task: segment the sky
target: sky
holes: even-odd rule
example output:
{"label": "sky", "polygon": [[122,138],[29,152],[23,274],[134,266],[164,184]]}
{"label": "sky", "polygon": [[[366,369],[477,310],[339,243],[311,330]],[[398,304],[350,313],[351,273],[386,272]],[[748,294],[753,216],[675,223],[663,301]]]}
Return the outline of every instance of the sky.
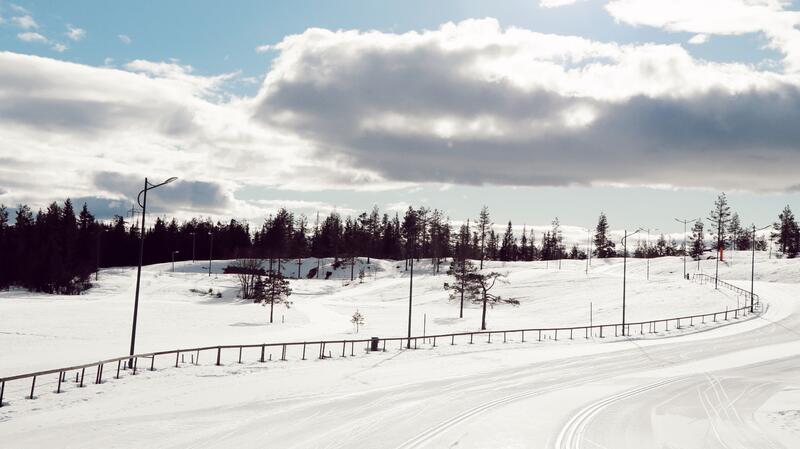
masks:
{"label": "sky", "polygon": [[707,217],[716,196],[724,190],[744,223],[768,224],[786,204],[798,206],[800,195],[800,4],[770,0],[653,0],[401,1],[171,2],[0,1],[0,204],[41,206],[68,197],[87,203],[100,217],[126,213],[146,178],[156,182],[176,175],[179,181],[153,191],[147,208],[155,214],[244,219],[256,224],[282,206],[312,217],[335,210],[348,215],[377,206],[391,213],[412,205],[443,209],[454,222],[476,217],[482,205],[489,206],[495,222],[545,226],[554,218],[574,227],[592,226],[604,210],[613,229],[656,228],[672,233],[683,229],[673,218]]}

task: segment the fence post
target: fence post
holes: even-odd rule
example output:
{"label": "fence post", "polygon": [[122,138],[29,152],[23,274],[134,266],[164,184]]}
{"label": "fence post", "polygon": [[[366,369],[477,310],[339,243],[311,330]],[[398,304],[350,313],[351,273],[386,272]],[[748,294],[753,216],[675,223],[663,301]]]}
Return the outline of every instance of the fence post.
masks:
{"label": "fence post", "polygon": [[218,351],[217,355],[216,366],[220,366],[221,354],[221,346],[218,346]]}
{"label": "fence post", "polygon": [[[304,341],[302,349],[302,356],[301,360],[306,360],[305,356],[306,354],[306,344]],[[240,350],[241,351],[241,347]],[[241,354],[241,352],[239,353]]]}
{"label": "fence post", "polygon": [[503,343],[506,343],[507,339],[506,338],[507,336],[505,330],[503,333],[504,340],[503,338]]}
{"label": "fence post", "polygon": [[539,329],[538,332],[538,341],[541,341],[541,329]]}
{"label": "fence post", "polygon": [[455,335],[451,335],[451,345],[454,345],[454,339]]}
{"label": "fence post", "polygon": [[470,333],[470,344],[473,344],[473,335],[474,334]]}
{"label": "fence post", "polygon": [[34,390],[36,379],[37,376],[33,376],[32,381],[29,400],[30,399],[34,399]]}
{"label": "fence post", "polygon": [[346,343],[346,341],[343,341],[342,344],[342,352],[341,357],[345,357]]}
{"label": "fence post", "polygon": [[242,351],[243,349],[241,345],[239,348],[238,363],[240,364],[242,363],[241,358],[242,360]]}
{"label": "fence post", "polygon": [[570,338],[572,341],[573,337],[573,328],[570,328]]}
{"label": "fence post", "polygon": [[434,336],[433,339],[433,347],[436,347],[436,336]]}
{"label": "fence post", "polygon": [[557,341],[558,339],[558,329],[555,329],[554,336],[555,334],[555,336],[554,340]]}
{"label": "fence post", "polygon": [[523,344],[525,341],[525,331],[523,331],[525,330],[521,331],[521,336]]}
{"label": "fence post", "polygon": [[58,381],[57,394],[61,392],[62,377],[63,373],[63,372],[59,372],[58,374],[59,378]]}
{"label": "fence post", "polygon": [[260,361],[262,364],[265,360],[265,345],[262,345],[261,348],[261,352]]}
{"label": "fence post", "polygon": [[[354,356],[354,341],[351,341],[351,356]],[[285,349],[285,344],[284,347]]]}
{"label": "fence post", "polygon": [[601,324],[600,329],[600,333],[599,337],[601,338],[605,338],[603,336],[603,327]]}
{"label": "fence post", "polygon": [[176,351],[176,356],[175,367],[177,368],[179,364],[180,351]]}
{"label": "fence post", "polygon": [[285,343],[282,347],[282,355],[281,359],[282,361],[286,361],[286,345]]}
{"label": "fence post", "polygon": [[150,371],[154,371],[154,365],[155,355],[154,353],[151,357],[151,364]]}
{"label": "fence post", "polygon": [[1,383],[0,381],[0,407],[4,406],[3,405],[3,399],[5,383],[5,381],[4,379]]}
{"label": "fence post", "polygon": [[585,339],[588,339],[589,328],[587,326],[585,329]]}
{"label": "fence post", "polygon": [[491,343],[491,337],[492,333],[490,331],[488,334],[488,341],[486,342]]}
{"label": "fence post", "polygon": [[[84,387],[84,380],[85,368],[86,367],[82,368],[80,378],[80,383],[79,387]],[[134,375],[135,373],[135,367],[134,369]]]}
{"label": "fence post", "polygon": [[121,364],[121,360],[118,360],[118,365],[117,369],[116,378],[119,379],[119,376]]}

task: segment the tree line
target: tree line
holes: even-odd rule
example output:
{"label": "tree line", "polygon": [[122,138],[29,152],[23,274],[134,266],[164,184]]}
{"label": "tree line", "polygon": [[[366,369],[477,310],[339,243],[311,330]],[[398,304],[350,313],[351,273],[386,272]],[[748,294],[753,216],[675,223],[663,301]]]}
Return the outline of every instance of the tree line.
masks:
{"label": "tree line", "polygon": [[[426,258],[433,262],[437,273],[443,261],[450,258],[474,259],[481,270],[485,260],[514,261],[581,259],[588,257],[587,248],[573,244],[567,249],[558,217],[553,220],[550,228],[539,236],[525,226],[518,235],[509,220],[503,232],[496,232],[488,207],[484,206],[475,218],[456,225],[441,210],[409,207],[403,214],[381,212],[377,207],[356,216],[344,216],[334,211],[310,224],[307,217],[282,208],[265,219],[259,228],[253,229],[246,222],[234,220],[223,222],[196,218],[181,222],[158,217],[144,235],[144,264],[189,260],[256,258],[282,261],[309,257],[332,258],[336,261],[358,257],[404,260]],[[85,203],[78,213],[69,199],[62,204],[54,203],[35,213],[28,205],[18,205],[12,225],[6,206],[0,206],[0,289],[13,285],[46,293],[77,294],[89,287],[93,272],[103,267],[137,265],[141,232],[136,217],[115,216],[109,221],[96,220]],[[699,259],[708,250],[706,232],[712,237],[710,244],[713,250],[738,249],[767,249],[767,239],[762,235],[753,240],[752,229],[741,224],[738,214],[731,212],[724,192],[717,199],[707,220],[708,228],[701,219],[694,223],[685,248],[661,234],[654,245],[647,241],[632,250],[632,257],[654,257],[687,254]],[[786,206],[774,224],[769,238],[776,243],[779,256],[795,257],[800,253],[800,231],[790,207]],[[621,250],[611,236],[607,216],[601,212],[592,236],[591,256],[601,258],[621,256]]]}

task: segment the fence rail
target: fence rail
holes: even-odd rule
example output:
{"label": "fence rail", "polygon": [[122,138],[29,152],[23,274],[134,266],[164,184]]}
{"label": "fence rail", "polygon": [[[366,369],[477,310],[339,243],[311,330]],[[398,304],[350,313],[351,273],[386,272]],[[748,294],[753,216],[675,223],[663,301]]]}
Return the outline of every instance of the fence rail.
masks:
{"label": "fence rail", "polygon": [[[61,393],[66,383],[72,381],[66,375],[75,373],[74,383],[80,388],[85,386],[85,374],[94,374],[94,384],[103,384],[106,365],[116,369],[114,378],[119,379],[122,371],[136,376],[140,360],[149,361],[149,371],[155,371],[157,356],[162,365],[178,367],[182,363],[199,364],[200,354],[211,352],[217,366],[223,365],[223,353],[230,362],[242,363],[243,351],[255,349],[260,353],[257,360],[262,363],[267,361],[266,356],[268,349],[270,362],[274,351],[280,354],[280,361],[288,360],[290,348],[296,350],[296,359],[307,360],[308,350],[316,350],[318,354],[312,358],[323,359],[331,358],[336,354],[341,357],[356,356],[356,345],[360,352],[363,344],[366,352],[387,350],[387,344],[398,344],[401,351],[403,347],[417,349],[419,342],[436,347],[437,343],[455,345],[469,338],[468,344],[473,344],[477,338],[486,338],[486,343],[492,343],[492,337],[502,337],[502,342],[517,341],[533,341],[568,339],[596,337],[603,338],[610,337],[611,327],[615,336],[630,336],[638,331],[639,335],[649,334],[670,330],[670,322],[674,325],[673,330],[705,323],[733,319],[748,315],[751,310],[750,305],[735,309],[709,313],[635,322],[584,326],[511,329],[439,334],[422,336],[332,340],[208,346],[136,354],[132,356],[124,356],[83,364],[0,378],[0,408],[8,383],[30,379],[30,391],[22,384],[26,399],[34,399],[37,380],[49,375],[57,374],[57,380],[48,382],[55,387],[55,394]],[[231,358],[231,350],[236,350]]]}
{"label": "fence rail", "polygon": [[744,300],[750,300],[754,304],[758,304],[760,300],[759,295],[747,290],[741,288],[728,282],[721,280],[707,274],[697,273],[692,276],[693,281],[697,280],[702,284],[713,282],[723,287],[732,291],[738,295],[744,296]]}

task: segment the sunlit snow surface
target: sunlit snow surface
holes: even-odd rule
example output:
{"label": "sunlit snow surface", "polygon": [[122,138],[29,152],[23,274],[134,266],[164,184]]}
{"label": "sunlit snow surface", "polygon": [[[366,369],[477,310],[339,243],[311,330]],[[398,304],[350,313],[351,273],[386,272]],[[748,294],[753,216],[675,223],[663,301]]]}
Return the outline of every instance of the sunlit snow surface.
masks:
{"label": "sunlit snow surface", "polygon": [[[0,415],[0,439],[5,447],[259,447],[568,447],[613,448],[800,447],[800,283],[800,263],[757,255],[756,288],[766,306],[762,317],[719,326],[695,326],[694,332],[618,339],[549,340],[469,345],[467,340],[409,351],[387,346],[387,352],[366,354],[357,347],[356,356],[317,360],[314,348],[305,362],[293,351],[286,362],[257,363],[258,350],[245,351],[240,365],[234,352],[223,354],[224,367],[213,367],[212,354],[204,354],[199,367],[185,363],[175,369],[164,359],[155,371],[114,379],[111,367],[106,368],[106,383],[80,389],[68,381],[65,394],[54,395],[55,379],[41,379],[36,400],[23,399],[30,384],[9,385]],[[209,278],[206,262],[176,264],[175,274],[169,264],[144,267],[137,342],[139,352],[212,345],[404,335],[407,327],[408,275],[403,262],[373,261],[363,283],[349,281],[350,267],[336,271],[332,280],[293,280],[292,308],[275,307],[275,324],[268,324],[268,308],[237,299],[236,278],[217,274],[227,262],[215,261]],[[81,297],[54,297],[17,291],[0,293],[0,376],[87,362],[128,353],[135,269],[103,269],[96,287]],[[622,260],[594,260],[587,276],[584,261],[522,263],[489,263],[490,269],[508,274],[508,283],[497,287],[498,293],[520,299],[520,307],[502,305],[488,311],[490,329],[589,324],[590,301],[594,324],[621,320]],[[683,266],[680,257],[650,260],[650,281],[645,280],[646,260],[628,260],[627,319],[633,321],[731,309],[744,304],[732,292],[681,280]],[[477,330],[480,324],[480,307],[469,304],[462,319],[442,288],[447,275],[432,275],[430,260],[414,264],[414,335]],[[737,253],[720,266],[720,277],[749,288],[749,253]],[[349,319],[357,309],[366,317],[366,325],[357,336]],[[703,272],[714,275],[714,260],[701,262]],[[301,266],[302,275],[317,262],[311,259]],[[296,275],[296,262],[286,264],[288,275]],[[697,272],[697,262],[688,262],[689,273]],[[224,298],[200,293],[210,288]]]}

